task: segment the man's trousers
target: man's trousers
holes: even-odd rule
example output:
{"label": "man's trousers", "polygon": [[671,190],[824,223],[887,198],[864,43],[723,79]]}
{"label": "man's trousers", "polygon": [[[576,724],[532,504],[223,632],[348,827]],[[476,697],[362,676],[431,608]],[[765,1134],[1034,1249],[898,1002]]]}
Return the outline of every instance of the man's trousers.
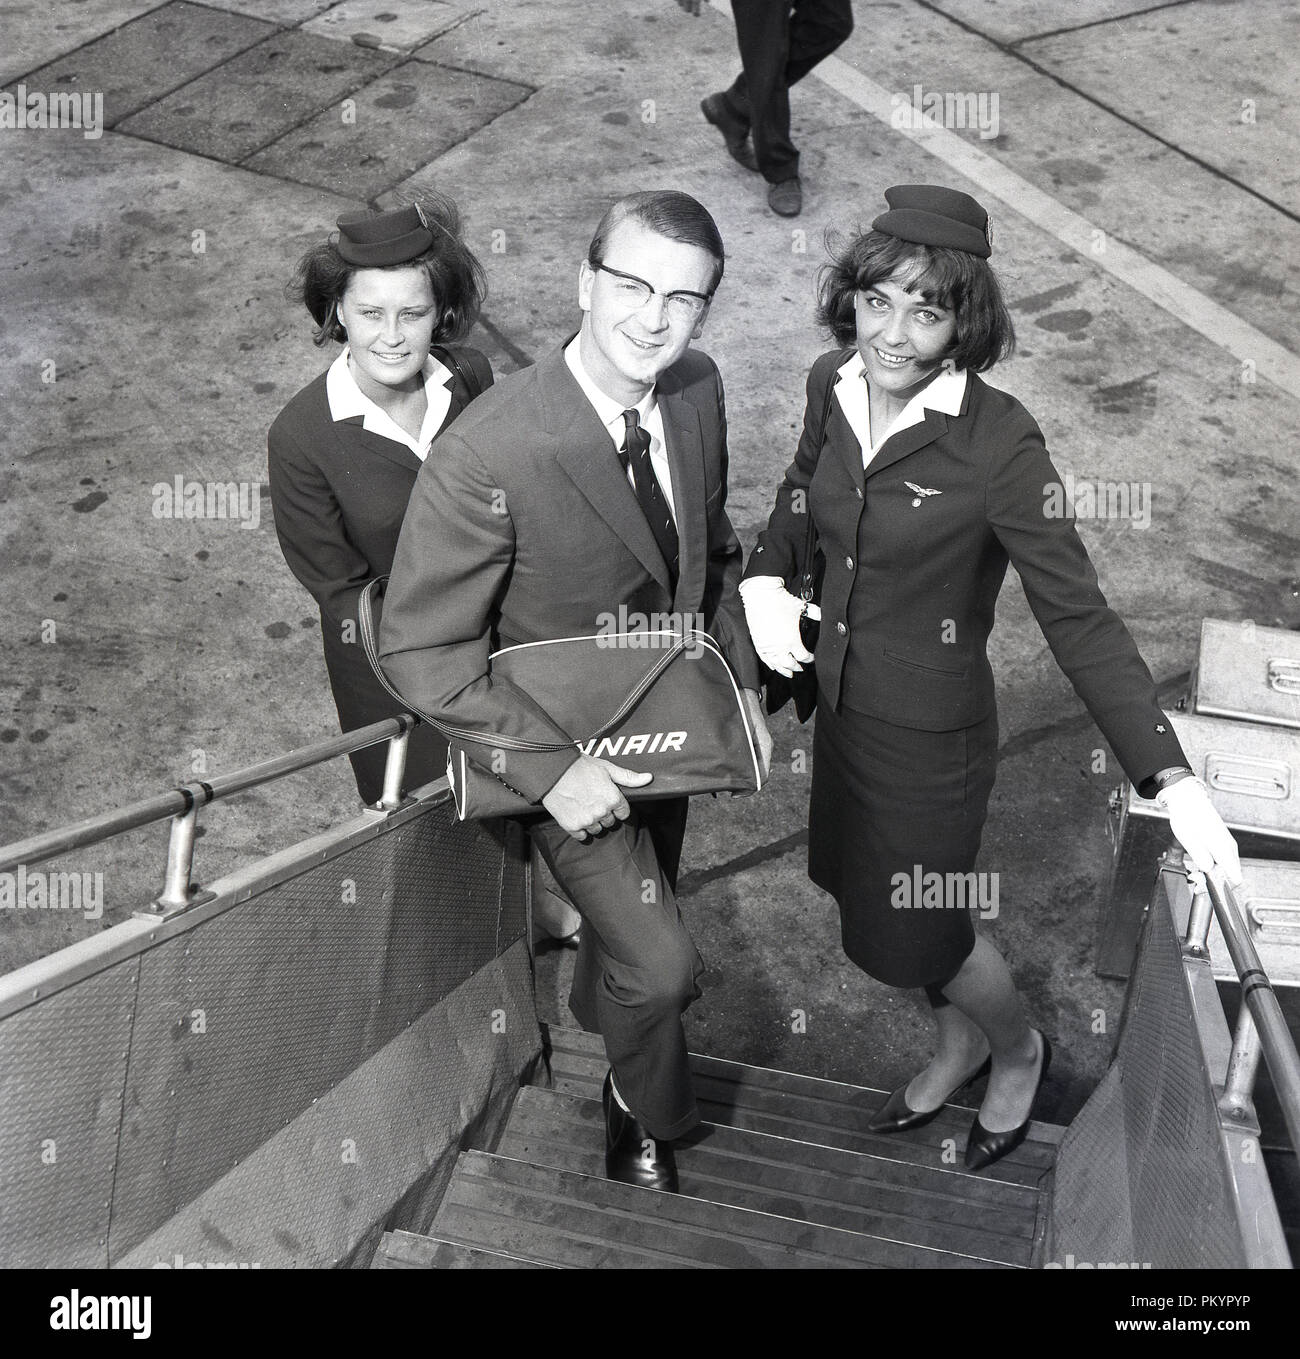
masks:
{"label": "man's trousers", "polygon": [[688,807],[685,797],[633,803],[630,819],[586,843],[575,840],[549,819],[528,829],[555,877],[584,918],[569,1007],[585,1029],[602,1034],[620,1095],[654,1138],[678,1138],[700,1121],[687,1062],[681,1015],[698,995],[704,964],[676,907],[675,887]]}

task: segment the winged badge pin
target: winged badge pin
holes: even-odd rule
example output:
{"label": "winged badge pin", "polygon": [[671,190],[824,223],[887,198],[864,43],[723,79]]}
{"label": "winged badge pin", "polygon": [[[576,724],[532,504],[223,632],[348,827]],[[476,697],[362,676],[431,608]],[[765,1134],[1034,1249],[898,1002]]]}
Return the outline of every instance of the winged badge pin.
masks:
{"label": "winged badge pin", "polygon": [[942,494],[940,490],[932,488],[926,488],[905,480],[905,485],[913,492],[914,497],[911,503],[913,507],[919,507],[922,503],[922,499]]}

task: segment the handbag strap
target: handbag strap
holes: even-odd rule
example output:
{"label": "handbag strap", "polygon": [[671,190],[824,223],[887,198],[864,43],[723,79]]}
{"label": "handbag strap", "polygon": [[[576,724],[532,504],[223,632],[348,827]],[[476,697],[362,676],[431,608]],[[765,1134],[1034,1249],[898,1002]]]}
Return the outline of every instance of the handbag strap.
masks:
{"label": "handbag strap", "polygon": [[[815,591],[813,578],[814,574],[814,560],[817,547],[814,521],[810,504],[806,507],[808,518],[801,584],[799,597],[806,603],[812,602]],[[818,459],[825,440],[835,382],[828,380],[821,416],[817,444]]]}
{"label": "handbag strap", "polygon": [[387,575],[374,578],[363,589],[358,601],[358,622],[363,648],[374,672],[385,690],[408,710],[422,718],[449,740],[485,745],[521,752],[550,753],[571,750],[575,744],[584,745],[605,735],[625,719],[678,656],[692,643],[693,633],[682,634],[637,681],[614,713],[593,732],[581,741],[541,742],[505,734],[487,734],[449,724],[414,706],[390,684],[379,663],[375,634],[373,600],[379,587],[388,579]]}
{"label": "handbag strap", "polygon": [[467,368],[454,350],[445,346],[433,346],[439,356],[447,362],[456,376],[467,389],[470,401],[481,395],[484,388],[477,374],[472,367]]}

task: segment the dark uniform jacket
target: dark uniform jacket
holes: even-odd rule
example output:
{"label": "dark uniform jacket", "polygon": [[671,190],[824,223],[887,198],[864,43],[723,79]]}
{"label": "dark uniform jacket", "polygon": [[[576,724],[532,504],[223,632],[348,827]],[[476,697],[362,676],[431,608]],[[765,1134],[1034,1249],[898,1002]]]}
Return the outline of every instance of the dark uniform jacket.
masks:
{"label": "dark uniform jacket", "polygon": [[[363,428],[361,416],[333,422],[326,390],[327,373],[323,373],[288,402],[268,434],[269,483],[277,533],[288,567],[319,604],[325,659],[342,731],[353,730],[403,711],[402,705],[386,693],[365,657],[356,623],[357,600],[367,582],[390,571],[406,506],[422,462],[408,446]],[[432,353],[452,371],[451,402],[443,429],[469,404],[475,390],[491,386],[493,374],[485,357],[473,349],[455,348],[460,371],[444,349],[435,346]],[[443,775],[447,743],[424,724],[413,733],[408,748],[406,784],[410,788]],[[386,747],[382,744],[351,756],[362,799],[371,803],[381,796]]]}
{"label": "dark uniform jacket", "polygon": [[[725,511],[727,462],[725,413],[721,380],[711,358],[690,350],[656,383],[680,543],[678,583],[672,595],[666,565],[605,427],[572,375],[560,346],[534,366],[499,381],[436,441],[412,493],[387,593],[380,633],[381,661],[393,685],[416,707],[461,728],[483,733],[487,749],[498,732],[551,744],[569,739],[521,689],[489,677],[489,653],[500,646],[597,633],[609,613],[700,615],[745,687],[757,688],[757,664],[736,595],[742,564],[741,548]],[[532,801],[539,802],[578,755],[573,751],[511,753],[509,783]]]}
{"label": "dark uniform jacket", "polygon": [[986,648],[1008,562],[1016,567],[1030,606],[1060,665],[1135,784],[1186,759],[1158,703],[1155,685],[1124,624],[1107,605],[1072,517],[1054,517],[1046,511],[1061,500],[1049,490],[1062,484],[1036,423],[1016,400],[969,373],[960,416],[926,410],[924,422],[891,436],[863,471],[861,445],[835,399],[830,400],[825,447],[817,448],[822,410],[847,351],[822,354],[809,373],[804,431],[768,522],[745,573],[793,579],[804,552],[810,506],[825,562],[816,668],[823,699],[904,727],[938,732],[973,725],[994,710],[994,683]]}

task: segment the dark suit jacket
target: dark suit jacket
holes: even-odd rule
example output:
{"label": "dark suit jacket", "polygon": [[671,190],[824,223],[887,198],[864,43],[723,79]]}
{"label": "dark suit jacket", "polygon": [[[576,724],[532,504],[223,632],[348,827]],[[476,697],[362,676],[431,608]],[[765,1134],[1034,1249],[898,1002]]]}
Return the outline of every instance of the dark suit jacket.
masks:
{"label": "dark suit jacket", "polygon": [[[278,538],[290,569],[319,604],[325,658],[342,731],[354,730],[402,711],[401,705],[385,692],[366,659],[356,627],[357,600],[364,585],[391,569],[403,516],[422,461],[405,445],[363,429],[360,416],[335,423],[330,417],[325,372],[288,402],[267,435],[269,484]],[[414,732],[408,749],[407,786],[414,786],[442,775],[447,746],[431,727]],[[381,795],[385,747],[380,745],[352,756],[362,798],[372,802]],[[461,368],[471,370],[481,389],[493,383],[489,361],[474,349],[455,349]],[[469,384],[458,374],[451,383],[451,401],[444,429],[473,398]],[[446,350],[435,347],[434,353],[456,374]]]}
{"label": "dark suit jacket", "polygon": [[[975,724],[994,710],[994,684],[986,648],[1008,562],[1015,566],[1032,609],[1059,663],[1135,783],[1186,759],[1157,701],[1155,685],[1126,628],[1105,600],[1072,518],[1047,516],[1046,490],[1061,481],[1035,422],[1015,399],[970,374],[960,416],[927,411],[925,422],[890,437],[864,471],[860,446],[837,401],[832,398],[824,448],[818,448],[818,428],[827,390],[849,350],[822,355],[810,370],[804,434],[745,574],[791,576],[805,548],[807,521],[799,501],[806,495],[826,562],[816,666],[820,688],[830,701],[901,726],[938,732]],[[941,493],[919,496],[908,483]]]}
{"label": "dark suit jacket", "polygon": [[[379,642],[383,667],[394,685],[415,707],[465,729],[484,733],[484,764],[496,732],[552,743],[569,739],[522,690],[489,678],[489,653],[501,645],[597,633],[602,615],[625,609],[645,614],[699,614],[747,688],[757,688],[757,666],[735,592],[742,566],[741,549],[725,511],[727,459],[722,383],[711,358],[691,350],[657,382],[680,542],[679,580],[670,596],[668,571],[607,432],[570,372],[560,346],[537,364],[499,382],[437,440],[412,493],[386,597]],[[511,753],[509,783],[532,801],[540,801],[578,754],[567,750],[556,753]]]}

